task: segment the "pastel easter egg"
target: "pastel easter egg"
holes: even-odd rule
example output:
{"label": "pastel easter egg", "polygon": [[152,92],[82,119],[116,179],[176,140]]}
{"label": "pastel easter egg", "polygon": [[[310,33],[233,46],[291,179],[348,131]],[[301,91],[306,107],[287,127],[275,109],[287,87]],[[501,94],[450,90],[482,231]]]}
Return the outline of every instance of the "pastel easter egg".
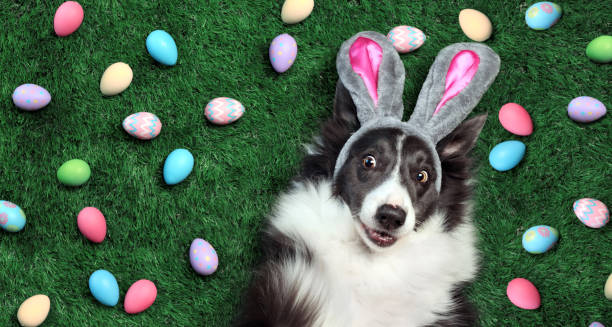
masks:
{"label": "pastel easter egg", "polygon": [[85,161],[78,159],[71,159],[62,164],[59,168],[57,172],[57,177],[60,182],[65,185],[70,186],[78,186],[82,185],[88,181],[91,175],[91,171],[89,165]]}
{"label": "pastel easter egg", "polygon": [[49,92],[42,87],[35,84],[22,84],[15,89],[12,96],[13,101],[16,106],[21,109],[27,111],[35,111],[41,109],[47,105],[48,105],[51,100],[51,96]]}
{"label": "pastel easter egg", "polygon": [[609,300],[612,300],[612,274],[610,274],[609,277],[608,277],[604,287],[604,293],[605,297]]}
{"label": "pastel easter egg", "polygon": [[522,244],[525,250],[530,253],[535,254],[541,254],[549,250],[554,247],[557,242],[559,238],[559,232],[554,228],[549,226],[543,225],[540,225],[529,228],[523,235],[522,240]]}
{"label": "pastel easter egg", "polygon": [[199,238],[195,238],[191,244],[189,251],[190,262],[192,267],[198,274],[205,275],[209,275],[215,272],[218,266],[218,256],[216,252],[212,246],[206,241]]}
{"label": "pastel easter egg", "polygon": [[105,270],[98,270],[91,274],[89,281],[89,287],[90,291],[96,300],[103,304],[107,306],[114,306],[118,303],[119,297],[119,287],[116,278],[109,272]]}
{"label": "pastel easter egg", "polygon": [[35,295],[25,300],[20,306],[17,313],[17,318],[21,326],[33,327],[40,326],[46,319],[50,310],[50,300],[48,296],[41,294]]}
{"label": "pastel easter egg", "polygon": [[84,17],[84,13],[83,9],[79,3],[74,1],[66,1],[59,6],[55,13],[54,20],[54,29],[56,34],[61,37],[70,35],[76,31],[80,26],[82,22]]}
{"label": "pastel easter egg", "polygon": [[163,169],[163,174],[165,182],[169,185],[173,185],[177,184],[187,178],[187,177],[191,172],[193,168],[194,164],[194,158],[192,154],[186,149],[176,149],[169,154],[165,161]]}
{"label": "pastel easter egg", "polygon": [[133,78],[133,74],[132,70],[129,65],[122,62],[118,62],[109,66],[104,72],[101,79],[100,84],[100,89],[103,95],[110,96],[118,94],[122,92],[129,87],[131,83]]}
{"label": "pastel easter egg", "polygon": [[609,222],[610,218],[610,214],[608,209],[604,203],[596,199],[588,198],[583,198],[574,202],[573,207],[574,212],[580,221],[585,225],[591,228],[602,228]]}
{"label": "pastel easter egg", "polygon": [[586,55],[592,60],[598,63],[608,63],[612,62],[612,36],[606,35],[602,35],[592,40],[587,46],[586,51]]}
{"label": "pastel easter egg", "polygon": [[503,127],[510,132],[517,135],[524,136],[530,135],[533,131],[533,124],[531,118],[529,114],[521,105],[514,103],[507,103],[500,108],[499,115],[499,120]]}
{"label": "pastel easter egg", "polygon": [[593,322],[588,326],[591,327],[605,327],[602,323],[598,322]]}
{"label": "pastel easter egg", "polygon": [[459,23],[462,30],[466,36],[474,41],[483,42],[490,38],[492,31],[492,26],[491,22],[487,16],[481,12],[477,10],[471,9],[463,9],[459,14]]}
{"label": "pastel easter egg", "polygon": [[105,238],[107,230],[107,227],[105,218],[101,211],[94,207],[84,207],[79,213],[77,217],[77,223],[79,231],[89,240],[95,243],[101,243]]}
{"label": "pastel easter egg", "polygon": [[138,281],[131,285],[127,292],[125,296],[124,302],[124,306],[125,310],[128,314],[136,314],[141,312],[145,310],[151,306],[154,302],[156,298],[157,294],[157,290],[155,284],[148,280],[144,279]]}
{"label": "pastel easter egg", "polygon": [[573,99],[568,106],[568,114],[571,119],[578,122],[585,123],[589,123],[597,120],[602,117],[606,114],[606,108],[604,104],[600,101],[594,98],[587,96],[582,96]]}
{"label": "pastel easter egg", "polygon": [[212,123],[218,125],[226,125],[234,122],[240,118],[243,114],[245,110],[244,106],[238,101],[234,99],[225,97],[220,97],[212,100],[208,103],[205,109],[205,115],[208,120]]}
{"label": "pastel easter egg", "polygon": [[139,112],[128,116],[125,118],[122,124],[123,129],[129,134],[134,137],[143,140],[149,140],[154,138],[158,136],[162,128],[162,124],[159,118],[155,115],[151,113],[147,112]]}
{"label": "pastel easter egg", "polygon": [[507,295],[509,299],[513,304],[522,309],[533,310],[539,308],[541,302],[540,295],[537,289],[529,280],[522,278],[516,278],[508,283],[507,290]]}
{"label": "pastel easter egg", "polygon": [[281,18],[284,23],[289,24],[293,24],[298,23],[302,21],[308,17],[311,13],[314,7],[314,0],[286,0],[283,5],[281,11]]}
{"label": "pastel easter egg", "polygon": [[273,40],[269,48],[269,56],[272,66],[277,73],[282,73],[288,70],[293,64],[296,58],[298,49],[297,48],[297,44],[294,38],[287,33],[276,36]]}
{"label": "pastel easter egg", "polygon": [[532,5],[528,8],[526,12],[525,17],[526,22],[529,27],[535,30],[545,30],[553,26],[560,18],[562,14],[562,10],[560,6],[552,2],[546,2],[539,2]]}
{"label": "pastel easter egg", "polygon": [[425,34],[419,29],[415,27],[403,25],[394,28],[388,33],[387,38],[392,44],[399,53],[406,53],[411,52],[417,49],[423,45],[426,39]]}
{"label": "pastel easter egg", "polygon": [[162,30],[155,30],[149,34],[146,40],[146,47],[149,53],[155,60],[164,65],[168,66],[172,66],[176,64],[178,55],[177,48],[174,40],[170,34]]}
{"label": "pastel easter egg", "polygon": [[0,200],[0,227],[5,230],[9,232],[17,232],[23,229],[26,223],[26,218],[25,214],[21,208],[15,204],[11,202],[4,200]]}
{"label": "pastel easter egg", "polygon": [[512,140],[503,142],[495,146],[491,151],[489,155],[489,162],[493,168],[499,171],[506,171],[511,169],[518,165],[522,159],[525,153],[525,145],[519,141]]}

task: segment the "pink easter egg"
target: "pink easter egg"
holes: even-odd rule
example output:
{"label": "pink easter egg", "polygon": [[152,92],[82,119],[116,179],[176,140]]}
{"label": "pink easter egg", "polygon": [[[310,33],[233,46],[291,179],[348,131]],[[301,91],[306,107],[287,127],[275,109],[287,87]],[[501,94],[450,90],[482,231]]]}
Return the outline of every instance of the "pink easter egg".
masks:
{"label": "pink easter egg", "polygon": [[533,124],[531,118],[529,114],[521,105],[514,103],[507,103],[500,108],[499,115],[499,120],[503,127],[510,132],[517,135],[524,136],[530,135],[533,131]]}
{"label": "pink easter egg", "polygon": [[609,222],[610,218],[610,214],[608,209],[604,203],[596,199],[588,198],[584,198],[578,200],[574,202],[573,207],[574,212],[580,221],[587,226],[591,228],[600,228],[605,226]]}
{"label": "pink easter egg", "polygon": [[107,229],[105,218],[101,212],[97,208],[93,207],[84,207],[79,213],[77,218],[77,222],[79,230],[87,239],[95,243],[101,243],[104,239],[106,235]]}
{"label": "pink easter egg", "polygon": [[215,272],[218,266],[218,256],[216,252],[212,246],[206,241],[199,238],[195,238],[192,242],[189,250],[190,262],[193,269],[198,273],[202,275],[209,275]]}
{"label": "pink easter egg", "polygon": [[142,279],[132,284],[125,295],[124,304],[125,311],[129,314],[136,314],[141,312],[145,310],[151,306],[154,302],[157,295],[157,291],[156,287],[154,283],[146,279]]}
{"label": "pink easter egg", "polygon": [[243,105],[238,101],[234,99],[225,97],[220,97],[212,100],[208,103],[205,109],[205,115],[208,120],[212,123],[218,125],[226,125],[231,123],[239,119],[243,114],[245,109]]}
{"label": "pink easter egg", "polygon": [[587,96],[582,96],[573,99],[568,106],[568,114],[571,119],[578,122],[585,123],[589,123],[597,120],[602,117],[606,114],[606,108],[604,104],[600,101],[594,98]]}
{"label": "pink easter egg", "polygon": [[516,278],[508,283],[507,290],[507,295],[510,301],[515,305],[520,308],[529,310],[533,310],[539,308],[541,302],[540,295],[538,291],[534,285],[528,280],[523,278]]}
{"label": "pink easter egg", "polygon": [[406,53],[411,52],[417,49],[423,45],[426,39],[425,34],[419,29],[415,27],[403,25],[394,28],[388,33],[387,37],[388,39],[399,53]]}
{"label": "pink easter egg", "polygon": [[282,73],[288,70],[293,64],[296,58],[297,54],[297,44],[294,38],[287,33],[276,36],[273,40],[269,48],[269,56],[272,66],[277,73]]}
{"label": "pink easter egg", "polygon": [[134,137],[143,140],[149,140],[154,138],[159,135],[162,127],[162,124],[159,118],[155,115],[151,113],[147,112],[139,112],[128,116],[124,120],[122,124],[123,129],[129,134]]}
{"label": "pink easter egg", "polygon": [[84,16],[83,9],[79,3],[74,1],[66,1],[61,5],[57,8],[54,18],[54,27],[55,33],[59,36],[67,36],[71,34],[77,30],[80,26],[83,20]]}
{"label": "pink easter egg", "polygon": [[12,96],[13,101],[16,106],[21,109],[27,111],[35,111],[41,109],[47,105],[51,100],[51,96],[47,90],[42,87],[35,84],[22,84],[15,89]]}

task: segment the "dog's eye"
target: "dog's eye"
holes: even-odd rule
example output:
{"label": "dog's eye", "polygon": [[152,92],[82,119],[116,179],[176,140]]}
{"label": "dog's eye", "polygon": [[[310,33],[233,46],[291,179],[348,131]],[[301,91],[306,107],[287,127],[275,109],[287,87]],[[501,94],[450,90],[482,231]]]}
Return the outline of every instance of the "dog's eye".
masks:
{"label": "dog's eye", "polygon": [[368,155],[362,159],[362,163],[364,167],[364,168],[369,169],[374,168],[376,165],[376,160],[372,155]]}
{"label": "dog's eye", "polygon": [[428,174],[425,170],[421,170],[416,176],[416,180],[421,183],[425,183],[427,182],[429,177],[428,178]]}

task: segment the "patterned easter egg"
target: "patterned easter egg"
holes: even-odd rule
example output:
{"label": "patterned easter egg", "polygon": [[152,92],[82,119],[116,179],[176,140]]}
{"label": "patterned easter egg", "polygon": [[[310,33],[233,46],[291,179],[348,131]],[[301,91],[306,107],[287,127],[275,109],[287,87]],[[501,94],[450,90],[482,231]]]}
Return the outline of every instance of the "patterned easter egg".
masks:
{"label": "patterned easter egg", "polygon": [[529,27],[535,30],[545,30],[553,26],[560,18],[562,14],[562,10],[560,6],[552,2],[538,2],[529,7],[526,12],[525,17],[526,22]]}
{"label": "patterned easter egg", "polygon": [[239,119],[243,114],[245,110],[244,106],[238,101],[234,99],[225,97],[220,97],[212,100],[208,103],[205,109],[205,115],[208,120],[212,123],[218,125],[226,125],[231,123]]}
{"label": "patterned easter egg", "polygon": [[11,232],[17,232],[23,229],[26,222],[26,218],[25,214],[21,208],[15,204],[11,202],[3,200],[0,200],[0,227],[5,230]]}
{"label": "patterned easter egg", "polygon": [[598,322],[593,322],[588,326],[591,327],[605,327],[602,323]]}
{"label": "patterned easter egg", "polygon": [[554,228],[549,226],[543,225],[540,225],[529,228],[523,235],[522,240],[522,244],[525,250],[530,253],[535,254],[540,254],[545,252],[551,249],[556,244],[559,237],[558,231]]}
{"label": "patterned easter egg", "polygon": [[526,136],[530,135],[533,131],[533,124],[531,118],[529,114],[521,105],[514,103],[507,103],[500,108],[499,115],[499,120],[503,127],[510,132],[514,134],[522,136]]}
{"label": "patterned easter egg", "polygon": [[14,104],[19,108],[26,111],[35,111],[41,109],[47,105],[51,100],[51,96],[49,92],[42,87],[35,84],[24,84],[17,87],[14,91],[12,97]]}
{"label": "patterned easter egg", "polygon": [[206,241],[199,238],[195,238],[191,244],[189,251],[190,262],[192,267],[198,274],[205,275],[209,275],[215,272],[218,266],[218,257],[216,252],[212,246]]}
{"label": "patterned easter egg", "polygon": [[394,28],[388,33],[387,37],[388,39],[396,49],[400,53],[406,53],[411,52],[417,49],[423,45],[426,39],[425,34],[419,29],[415,27],[403,25]]}
{"label": "patterned easter egg", "polygon": [[606,114],[606,108],[602,102],[594,98],[587,96],[582,96],[574,99],[569,103],[568,108],[568,114],[571,119],[578,122],[585,123],[589,123],[597,120],[602,117]]}
{"label": "patterned easter egg", "polygon": [[540,307],[541,301],[540,295],[537,289],[529,280],[522,278],[516,278],[508,283],[507,288],[507,295],[509,299],[513,304],[522,309],[531,310],[536,309]]}
{"label": "patterned easter egg", "polygon": [[134,137],[143,140],[149,140],[154,138],[159,135],[162,127],[162,124],[159,118],[155,115],[151,113],[147,112],[139,112],[128,116],[124,120],[122,124],[123,129],[129,134]]}
{"label": "patterned easter egg", "polygon": [[610,218],[610,214],[608,209],[604,203],[598,200],[590,198],[584,198],[578,200],[574,202],[573,207],[574,212],[581,222],[587,226],[593,228],[600,228],[604,226],[609,222]]}
{"label": "patterned easter egg", "polygon": [[273,40],[269,48],[269,55],[270,61],[275,71],[279,73],[282,73],[288,70],[293,64],[296,58],[298,49],[297,44],[294,38],[287,33],[276,36]]}

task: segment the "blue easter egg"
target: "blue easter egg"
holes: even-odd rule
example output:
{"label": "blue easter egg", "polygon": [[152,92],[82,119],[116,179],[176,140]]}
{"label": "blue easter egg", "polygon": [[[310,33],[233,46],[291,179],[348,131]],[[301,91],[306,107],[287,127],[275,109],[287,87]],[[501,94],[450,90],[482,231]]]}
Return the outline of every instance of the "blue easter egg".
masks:
{"label": "blue easter egg", "polygon": [[26,222],[26,218],[25,214],[21,208],[15,204],[11,202],[3,200],[0,200],[0,227],[5,230],[11,232],[17,232],[23,229]]}
{"label": "blue easter egg", "polygon": [[146,46],[149,53],[155,60],[164,65],[171,66],[176,64],[178,55],[177,50],[176,44],[171,35],[166,32],[162,30],[155,30],[149,34],[146,40]]}
{"label": "blue easter egg", "polygon": [[89,281],[89,287],[92,294],[98,301],[107,306],[114,306],[118,303],[119,297],[119,289],[118,284],[114,276],[109,272],[105,270],[97,270],[90,276]]}
{"label": "blue easter egg", "polygon": [[164,164],[163,173],[164,178],[165,182],[169,185],[173,185],[178,183],[184,180],[191,172],[193,168],[194,164],[194,158],[188,150],[184,149],[176,149],[169,154]]}
{"label": "blue easter egg", "polygon": [[489,157],[489,162],[493,168],[499,171],[506,171],[511,169],[515,167],[522,159],[525,153],[525,146],[522,142],[513,140],[503,142],[495,146],[491,151]]}
{"label": "blue easter egg", "polygon": [[552,2],[538,2],[529,7],[526,12],[525,17],[526,22],[529,27],[535,30],[544,30],[549,28],[553,26],[559,19],[562,13],[562,10],[560,6]]}
{"label": "blue easter egg", "polygon": [[558,231],[554,228],[549,226],[543,225],[540,225],[529,228],[523,235],[522,240],[522,244],[525,250],[530,253],[535,254],[541,254],[547,251],[553,247],[559,239],[559,235]]}

